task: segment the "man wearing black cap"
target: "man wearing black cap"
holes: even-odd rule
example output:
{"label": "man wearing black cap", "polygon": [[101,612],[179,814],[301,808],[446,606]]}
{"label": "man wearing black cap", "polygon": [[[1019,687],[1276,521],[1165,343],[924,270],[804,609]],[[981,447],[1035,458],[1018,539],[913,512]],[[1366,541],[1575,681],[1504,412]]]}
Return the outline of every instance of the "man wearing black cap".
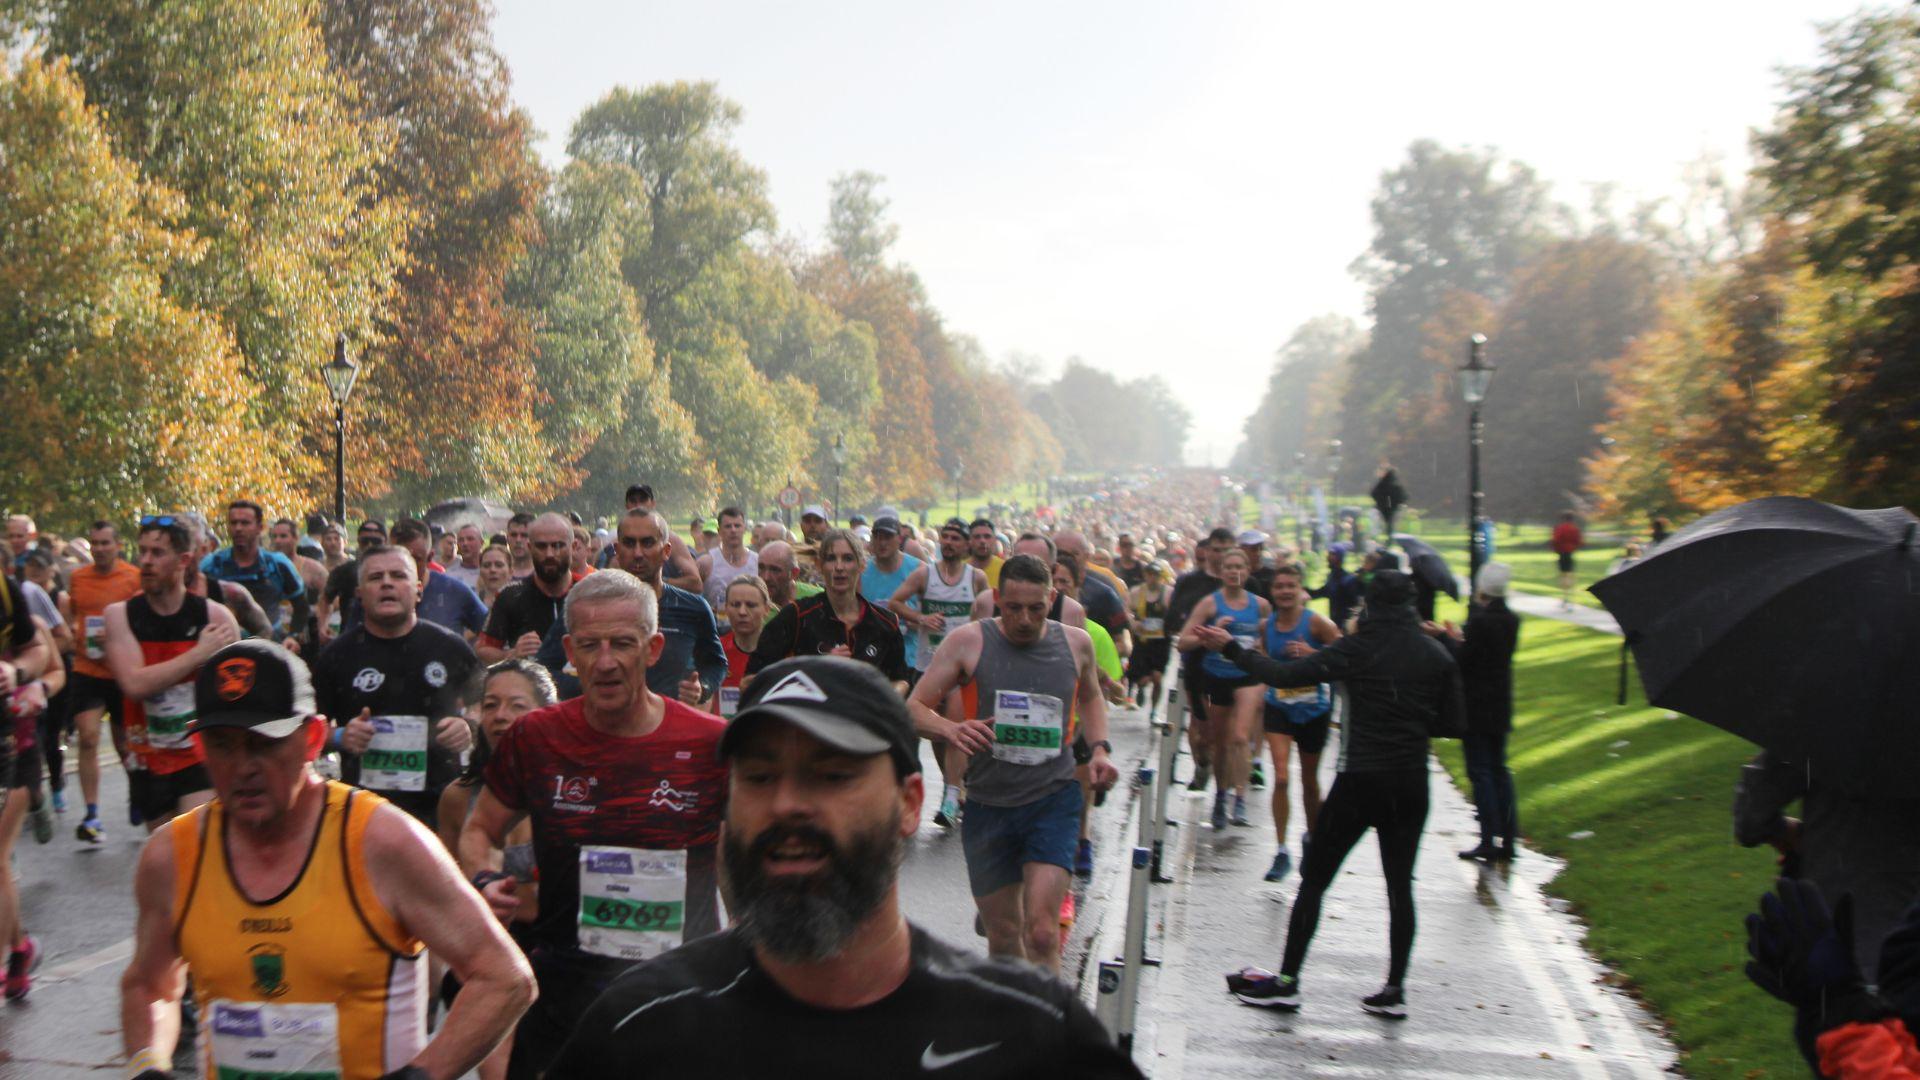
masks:
{"label": "man wearing black cap", "polygon": [[[195,717],[189,730],[202,750],[217,797],[154,833],[141,853],[134,886],[138,906],[134,954],[120,981],[123,1039],[133,1080],[169,1080],[186,973],[205,1023],[204,1076],[327,1076],[350,1080],[420,1080],[461,1075],[481,1062],[534,995],[525,962],[431,834],[375,795],[322,779],[311,770],[331,725],[316,712],[305,665],[286,650],[263,640],[230,643],[207,659],[193,685]],[[462,980],[463,990],[429,1043],[426,1031],[424,952],[429,950]]]}
{"label": "man wearing black cap", "polygon": [[1317,818],[1300,868],[1302,883],[1292,911],[1280,974],[1230,986],[1242,1002],[1293,1011],[1300,1007],[1299,973],[1319,918],[1322,899],[1347,854],[1370,827],[1377,831],[1390,909],[1390,963],[1386,986],[1361,1002],[1367,1012],[1398,1019],[1406,1016],[1403,984],[1416,928],[1412,876],[1428,806],[1429,739],[1433,736],[1458,737],[1466,731],[1461,675],[1449,651],[1424,633],[1414,605],[1414,584],[1404,572],[1389,569],[1372,575],[1357,631],[1297,660],[1283,661],[1240,646],[1225,629],[1205,625],[1195,631],[1205,649],[1221,651],[1226,659],[1258,679],[1278,688],[1344,682],[1349,697],[1338,773]]}
{"label": "man wearing black cap", "polygon": [[945,1078],[1032,1076],[1137,1077],[1138,1073],[1067,986],[1029,968],[984,961],[949,947],[908,922],[900,908],[896,875],[909,837],[917,830],[924,795],[912,724],[897,694],[873,666],[835,657],[798,657],[769,666],[750,687],[720,746],[730,777],[723,856],[731,929],[665,954],[621,976],[588,1011],[548,1078],[581,1080],[643,1069],[648,1075],[897,1077],[932,1074]]}
{"label": "man wearing black cap", "polygon": [[459,839],[459,859],[502,922],[518,910],[517,881],[501,871],[503,843],[519,821],[530,820],[539,882],[538,918],[523,931],[542,996],[517,1029],[508,1075],[532,1077],[546,1069],[590,1004],[612,980],[633,965],[721,929],[715,848],[727,789],[717,751],[724,724],[718,717],[656,694],[648,686],[647,671],[665,648],[655,590],[624,570],[608,569],[589,575],[569,591],[564,614],[566,655],[582,681],[582,696],[524,715],[494,744],[484,784]]}
{"label": "man wearing black cap", "polygon": [[329,573],[316,614],[319,624],[319,640],[323,646],[346,629],[358,624],[362,614],[358,605],[359,552],[387,545],[387,531],[383,522],[377,519],[367,519],[362,522],[357,532],[355,557],[342,562]]}

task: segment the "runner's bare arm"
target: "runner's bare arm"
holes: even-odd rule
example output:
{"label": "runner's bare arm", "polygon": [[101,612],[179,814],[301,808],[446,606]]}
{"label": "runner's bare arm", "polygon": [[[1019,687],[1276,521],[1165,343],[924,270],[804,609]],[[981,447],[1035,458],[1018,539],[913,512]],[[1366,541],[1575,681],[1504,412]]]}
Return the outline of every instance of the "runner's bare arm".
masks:
{"label": "runner's bare arm", "polygon": [[692,556],[688,554],[685,547],[676,542],[669,553],[668,562],[663,574],[667,583],[697,594],[701,592],[704,581]]}
{"label": "runner's bare arm", "polygon": [[970,612],[971,620],[977,622],[994,617],[997,600],[993,591],[989,589],[977,592]]}
{"label": "runner's bare arm", "polygon": [[[55,666],[54,659],[55,653],[48,643],[48,636],[42,632],[37,632],[28,642],[18,648],[10,659],[4,662],[11,670],[12,678],[9,684],[0,686],[0,690],[8,692],[41,676]],[[40,630],[41,624],[35,620],[36,631]]]}
{"label": "runner's bare arm", "polygon": [[500,868],[502,851],[509,833],[527,815],[508,807],[483,784],[460,831],[456,854],[461,871],[469,878],[483,870],[496,870]]}
{"label": "runner's bare arm", "polygon": [[536,996],[534,979],[525,959],[438,842],[421,824],[392,806],[380,806],[367,825],[364,855],[377,897],[409,932],[424,941],[430,954],[448,965],[462,984],[459,996],[422,1053],[411,1062],[435,1080],[454,1080],[477,1066],[512,1028]]}
{"label": "runner's bare arm", "polygon": [[216,583],[221,591],[218,602],[228,609],[235,616],[237,623],[253,636],[263,637],[270,633],[271,625],[259,603],[244,587],[234,583],[225,581]]}
{"label": "runner's bare arm", "polygon": [[952,632],[941,644],[908,699],[908,707],[918,733],[926,738],[944,740],[970,754],[987,748],[992,743],[992,728],[979,720],[966,719],[956,722],[941,715],[941,707],[952,690],[965,683],[978,661],[982,642],[979,622],[972,622]]}
{"label": "runner's bare arm", "polygon": [[1328,644],[1343,636],[1339,628],[1328,618],[1317,613],[1311,613],[1312,623],[1310,633],[1318,641],[1323,644]]}
{"label": "runner's bare arm", "polygon": [[911,572],[887,602],[886,607],[899,617],[904,626],[918,629],[921,619],[920,613],[912,608],[908,601],[921,595],[925,588],[927,569],[926,565],[922,564]]}
{"label": "runner's bare arm", "polygon": [[179,656],[151,665],[145,664],[139,641],[134,637],[127,619],[125,602],[111,604],[106,610],[106,660],[122,691],[131,699],[145,698],[190,678],[213,652],[239,639],[238,625],[231,612],[216,603],[208,606],[209,623],[194,646]]}
{"label": "runner's bare arm", "polygon": [[179,1002],[185,990],[186,964],[177,952],[173,931],[175,872],[170,830],[163,828],[147,839],[137,865],[134,886],[137,907],[134,951],[120,982],[123,1048],[130,1058],[145,1051],[152,1055],[146,1064],[161,1070],[169,1069],[178,1034]]}

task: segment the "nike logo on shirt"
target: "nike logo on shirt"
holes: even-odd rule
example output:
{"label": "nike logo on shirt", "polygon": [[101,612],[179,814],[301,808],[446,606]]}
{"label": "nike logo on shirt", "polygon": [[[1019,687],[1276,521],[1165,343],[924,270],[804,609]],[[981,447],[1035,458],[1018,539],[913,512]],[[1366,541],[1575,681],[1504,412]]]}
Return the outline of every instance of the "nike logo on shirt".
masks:
{"label": "nike logo on shirt", "polygon": [[921,1058],[921,1065],[924,1071],[933,1071],[941,1069],[995,1049],[1002,1044],[998,1042],[944,1054],[935,1053],[934,1043],[930,1041]]}

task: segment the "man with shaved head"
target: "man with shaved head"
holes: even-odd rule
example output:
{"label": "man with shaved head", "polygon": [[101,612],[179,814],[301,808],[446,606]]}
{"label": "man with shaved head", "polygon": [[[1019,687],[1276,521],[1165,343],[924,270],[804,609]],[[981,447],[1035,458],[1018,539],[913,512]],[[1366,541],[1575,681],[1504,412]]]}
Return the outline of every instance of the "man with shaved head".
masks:
{"label": "man with shaved head", "polygon": [[474,644],[481,660],[491,665],[510,656],[522,658],[535,657],[547,632],[560,617],[567,595],[575,579],[571,571],[572,524],[557,513],[545,513],[529,525],[528,547],[533,563],[533,573],[505,588],[495,600],[485,628]]}
{"label": "man with shaved head", "polygon": [[1086,573],[1086,580],[1082,583],[1079,599],[1086,610],[1087,616],[1107,630],[1124,657],[1129,650],[1123,645],[1123,638],[1128,626],[1126,585],[1109,570],[1092,562],[1093,550],[1086,537],[1078,531],[1064,531],[1054,534],[1053,540],[1059,554],[1073,559]]}
{"label": "man with shaved head", "polygon": [[768,622],[783,607],[797,600],[821,593],[822,587],[797,579],[794,552],[787,542],[778,540],[763,546],[759,558],[759,572],[768,587],[770,601],[767,616]]}

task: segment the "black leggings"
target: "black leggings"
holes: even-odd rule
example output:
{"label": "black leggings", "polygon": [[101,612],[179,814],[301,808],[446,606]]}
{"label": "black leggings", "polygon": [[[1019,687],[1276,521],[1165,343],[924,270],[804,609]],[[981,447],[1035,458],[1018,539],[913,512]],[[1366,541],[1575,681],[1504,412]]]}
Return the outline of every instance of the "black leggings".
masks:
{"label": "black leggings", "polygon": [[1281,974],[1297,977],[1319,921],[1323,897],[1345,858],[1370,827],[1376,830],[1390,908],[1390,986],[1403,984],[1416,927],[1412,874],[1429,805],[1427,770],[1418,769],[1338,774],[1311,828],[1311,839],[1301,867],[1302,885],[1292,911]]}

